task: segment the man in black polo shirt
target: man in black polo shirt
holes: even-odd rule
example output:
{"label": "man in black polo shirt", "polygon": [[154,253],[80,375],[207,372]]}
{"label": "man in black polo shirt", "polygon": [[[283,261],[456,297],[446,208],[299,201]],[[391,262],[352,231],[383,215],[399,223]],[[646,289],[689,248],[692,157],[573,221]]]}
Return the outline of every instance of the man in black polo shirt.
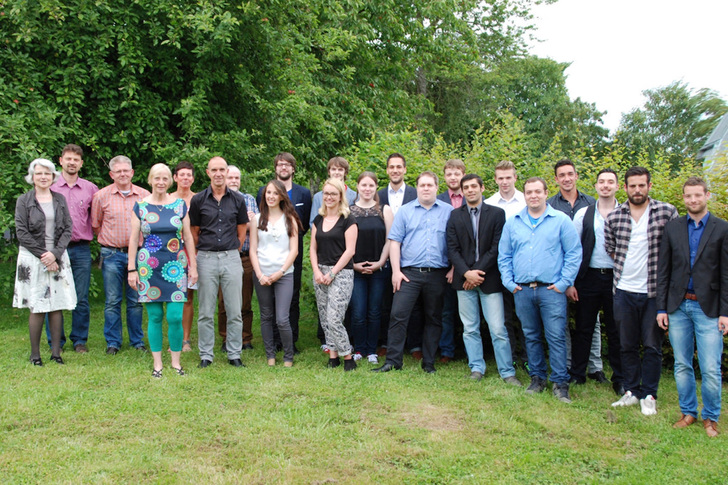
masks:
{"label": "man in black polo shirt", "polygon": [[248,218],[246,205],[243,197],[240,193],[228,189],[226,183],[228,165],[222,157],[213,157],[208,163],[206,172],[211,181],[210,187],[192,197],[189,210],[191,229],[197,250],[199,299],[198,320],[198,345],[201,359],[200,367],[204,368],[212,363],[215,340],[214,317],[219,287],[222,288],[224,302],[227,315],[227,347],[229,363],[237,367],[243,367],[240,357],[242,346],[242,321],[241,317],[242,297],[242,267],[239,252],[246,233]]}

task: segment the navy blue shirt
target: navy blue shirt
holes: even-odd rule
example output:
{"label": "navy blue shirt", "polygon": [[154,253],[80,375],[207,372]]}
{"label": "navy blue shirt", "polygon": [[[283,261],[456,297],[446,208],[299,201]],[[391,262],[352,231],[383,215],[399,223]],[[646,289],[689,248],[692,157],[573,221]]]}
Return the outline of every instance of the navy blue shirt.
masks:
{"label": "navy blue shirt", "polygon": [[190,225],[200,227],[197,249],[203,251],[226,251],[240,248],[241,243],[238,238],[237,225],[248,224],[247,208],[244,198],[240,192],[228,190],[227,186],[225,192],[219,202],[213,195],[212,189],[208,186],[205,190],[192,197],[189,209]]}
{"label": "navy blue shirt", "polygon": [[[687,214],[687,218],[688,238],[690,254],[690,265],[692,269],[702,236],[709,217],[711,213],[707,213],[696,225],[695,221]],[[687,288],[688,292],[694,292],[693,279],[691,273]]]}

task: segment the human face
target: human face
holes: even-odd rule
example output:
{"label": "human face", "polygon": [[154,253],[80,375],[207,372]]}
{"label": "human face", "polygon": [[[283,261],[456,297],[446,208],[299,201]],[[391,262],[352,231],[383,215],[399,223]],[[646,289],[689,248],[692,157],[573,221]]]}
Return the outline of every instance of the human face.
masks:
{"label": "human face", "polygon": [[275,187],[271,183],[266,187],[265,196],[266,203],[269,208],[278,207],[281,201],[281,197]]}
{"label": "human face", "polygon": [[341,196],[338,190],[332,185],[326,184],[323,189],[323,194],[322,192],[324,206],[328,209],[335,209],[339,206]]}
{"label": "human face", "polygon": [[495,170],[495,180],[499,188],[501,195],[507,196],[511,196],[515,191],[515,184],[517,177],[515,170],[510,169],[506,170]]}
{"label": "human face", "polygon": [[615,174],[606,172],[608,173],[603,173],[599,176],[595,185],[595,188],[599,197],[607,199],[614,197],[615,193],[619,189],[619,185]]}
{"label": "human face", "polygon": [[648,181],[648,175],[633,175],[628,178],[625,187],[629,201],[632,205],[639,206],[644,205],[648,200],[649,191],[652,187],[652,183]]}
{"label": "human face", "polygon": [[152,177],[152,188],[154,193],[158,195],[165,195],[168,189],[171,185],[171,181],[169,175],[166,173],[162,172],[158,173]]}
{"label": "human face", "polygon": [[357,190],[362,201],[371,201],[374,197],[377,191],[377,187],[373,179],[369,177],[363,177],[359,182],[357,186]]}
{"label": "human face", "polygon": [[114,182],[117,187],[121,189],[127,189],[131,185],[131,181],[133,177],[134,171],[128,163],[119,162],[114,165],[113,169],[109,172],[111,178]]}
{"label": "human face", "polygon": [[703,216],[707,211],[707,203],[710,196],[710,192],[705,191],[704,187],[700,186],[685,186],[683,192],[683,200],[686,206],[688,213],[694,216]]}
{"label": "human face", "polygon": [[226,183],[228,188],[232,190],[239,191],[241,174],[238,170],[228,170],[226,178]]}
{"label": "human face", "polygon": [[569,165],[565,165],[560,167],[556,171],[555,180],[563,192],[570,192],[575,189],[576,182],[578,178],[578,176],[573,166]]}
{"label": "human face", "polygon": [[83,165],[83,161],[81,157],[77,154],[71,151],[65,151],[59,159],[59,162],[62,167],[62,172],[69,175],[77,175]]}
{"label": "human face", "polygon": [[437,186],[433,177],[427,176],[420,176],[417,186],[417,193],[420,204],[425,205],[430,205],[434,203],[437,193]]}
{"label": "human face", "polygon": [[472,207],[478,207],[482,200],[482,195],[484,190],[484,186],[479,184],[476,179],[471,179],[463,183],[462,188],[463,195],[468,205]]}
{"label": "human face", "polygon": [[295,170],[290,162],[283,160],[279,160],[276,164],[275,168],[276,178],[280,181],[286,181],[290,179],[294,174]]}
{"label": "human face", "polygon": [[53,175],[51,171],[47,168],[40,165],[36,165],[34,169],[33,180],[34,186],[38,189],[48,189],[52,185],[53,181]]}
{"label": "human face", "polygon": [[336,166],[332,166],[329,170],[329,177],[331,178],[335,178],[344,181],[346,174],[346,170],[342,167]]}
{"label": "human face", "polygon": [[545,209],[547,197],[548,194],[543,185],[540,181],[536,181],[525,184],[524,189],[524,196],[528,207],[531,212],[539,212]]}
{"label": "human face", "polygon": [[172,177],[176,183],[178,188],[183,189],[189,189],[194,182],[194,178],[192,170],[188,169],[181,169]]}
{"label": "human face", "polygon": [[225,187],[228,168],[226,161],[220,157],[216,157],[211,159],[207,167],[206,172],[211,181],[211,185],[216,188],[221,188]]}
{"label": "human face", "polygon": [[449,168],[445,169],[444,173],[446,184],[451,191],[456,192],[460,192],[460,181],[464,175],[460,169],[453,169]]}
{"label": "human face", "polygon": [[391,183],[395,185],[402,183],[404,175],[407,173],[404,160],[401,158],[396,157],[390,159],[387,166],[386,170]]}

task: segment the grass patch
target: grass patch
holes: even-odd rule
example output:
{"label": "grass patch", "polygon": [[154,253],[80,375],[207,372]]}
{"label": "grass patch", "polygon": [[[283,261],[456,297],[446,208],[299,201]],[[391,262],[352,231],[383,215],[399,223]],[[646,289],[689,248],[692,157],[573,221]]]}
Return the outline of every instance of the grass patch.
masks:
{"label": "grass patch", "polygon": [[[469,372],[465,361],[439,365],[437,375],[425,375],[411,358],[406,357],[404,370],[381,375],[368,372],[371,365],[363,361],[354,373],[325,368],[327,357],[318,348],[310,289],[305,289],[302,304],[300,354],[293,368],[267,368],[257,321],[254,327],[254,351],[243,353],[244,370],[231,367],[218,349],[212,367],[197,370],[198,352],[183,353],[182,362],[189,375],[181,377],[169,372],[169,357],[165,355],[165,377],[153,380],[151,355],[128,349],[128,338],[118,356],[104,355],[102,295],[92,300],[92,321],[88,355],[64,352],[65,367],[50,363],[45,345],[41,351],[46,365],[37,369],[28,362],[29,349],[26,311],[11,309],[8,297],[2,303],[0,362],[0,474],[4,483],[62,482],[251,483],[482,483],[726,483],[728,460],[724,456],[728,427],[718,439],[708,440],[700,424],[683,431],[670,428],[679,415],[674,379],[668,372],[662,377],[657,416],[643,417],[637,407],[614,410],[609,405],[615,398],[610,386],[592,383],[572,388],[573,405],[561,404],[547,392],[531,397],[497,379],[495,362],[489,361],[485,380],[475,383],[466,378]],[[517,376],[525,383],[529,378],[520,370]]]}

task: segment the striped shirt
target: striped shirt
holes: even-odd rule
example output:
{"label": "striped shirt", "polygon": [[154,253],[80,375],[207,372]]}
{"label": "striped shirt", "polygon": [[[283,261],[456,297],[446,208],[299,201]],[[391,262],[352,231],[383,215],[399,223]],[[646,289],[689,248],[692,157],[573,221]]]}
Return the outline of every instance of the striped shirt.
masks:
{"label": "striped shirt", "polygon": [[[114,183],[100,190],[94,196],[91,209],[92,228],[97,235],[98,242],[103,246],[118,248],[128,247],[131,229],[131,217],[134,204],[151,194],[147,190],[132,184],[130,193],[125,197]],[[140,233],[140,246],[143,240]]]}
{"label": "striped shirt", "polygon": [[[605,222],[604,233],[605,247],[607,254],[613,255],[614,262],[613,279],[613,292],[615,291],[621,277],[631,237],[632,223],[629,201],[625,201],[612,212],[608,216]],[[645,216],[649,217],[648,222],[648,279],[647,284],[648,298],[656,298],[657,269],[659,250],[665,224],[679,215],[675,207],[668,203],[655,200],[650,198]]]}
{"label": "striped shirt", "polygon": [[[241,193],[245,200],[246,206],[248,211],[252,211],[256,214],[259,214],[259,210],[255,199],[252,195],[242,192]],[[245,241],[244,241],[242,246],[241,251],[249,251],[249,233],[246,233]]]}

